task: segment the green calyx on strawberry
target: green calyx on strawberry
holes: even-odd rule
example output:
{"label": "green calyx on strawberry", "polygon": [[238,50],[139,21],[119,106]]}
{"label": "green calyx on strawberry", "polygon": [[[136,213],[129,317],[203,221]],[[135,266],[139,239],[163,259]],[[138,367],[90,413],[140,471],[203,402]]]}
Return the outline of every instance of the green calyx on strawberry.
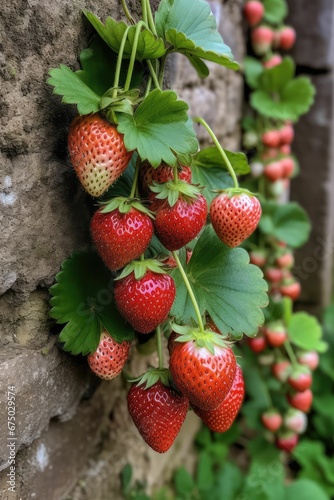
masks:
{"label": "green calyx on strawberry", "polygon": [[[177,436],[186,417],[189,405],[189,401],[186,397],[175,390],[168,382],[164,384],[164,378],[168,377],[168,370],[153,369],[142,377],[140,382],[132,386],[127,396],[128,408],[131,417],[141,436],[150,447],[157,452],[164,453],[171,447]],[[146,386],[144,386],[145,380],[147,377]]]}
{"label": "green calyx on strawberry", "polygon": [[106,330],[103,330],[101,334],[98,346],[95,352],[88,355],[87,358],[88,363],[92,371],[99,377],[105,380],[111,380],[119,374],[123,368],[128,357],[131,344],[131,342],[125,341],[121,343],[116,342]]}
{"label": "green calyx on strawberry", "polygon": [[167,387],[172,385],[172,380],[171,375],[169,370],[165,368],[156,368],[150,367],[144,374],[136,378],[132,379],[128,379],[129,382],[134,383],[138,386],[145,385],[145,389],[149,389],[152,386],[159,381],[161,381],[163,385],[167,386]]}
{"label": "green calyx on strawberry", "polygon": [[68,148],[71,162],[78,177],[85,190],[92,196],[97,197],[101,196],[115,181],[126,169],[131,159],[133,152],[128,152],[125,147],[123,137],[111,123],[100,115],[96,113],[77,117],[72,122],[69,129],[68,142]]}
{"label": "green calyx on strawberry", "polygon": [[260,202],[253,193],[245,189],[237,188],[230,188],[223,191],[211,202],[210,211],[210,216],[212,225],[217,235],[223,243],[232,248],[239,245],[255,231],[259,222],[262,212]]}
{"label": "green calyx on strawberry", "polygon": [[91,233],[93,240],[100,255],[107,267],[114,271],[120,269],[133,260],[139,257],[147,248],[153,235],[153,225],[151,218],[153,217],[149,210],[141,204],[138,200],[120,197],[113,199],[97,211],[92,218],[90,226]]}
{"label": "green calyx on strawberry", "polygon": [[170,351],[171,351],[170,362],[169,366],[175,385],[182,393],[186,395],[192,404],[204,410],[212,410],[216,408],[221,404],[231,388],[236,375],[236,360],[233,352],[228,343],[221,335],[211,331],[202,331],[198,328],[173,324],[172,328],[180,335],[174,338]]}
{"label": "green calyx on strawberry", "polygon": [[192,241],[199,233],[205,225],[207,216],[207,202],[197,186],[181,181],[170,181],[163,184],[154,183],[150,189],[156,193],[156,198],[153,204],[156,208],[156,212],[154,224],[156,234],[161,242],[168,250],[173,251],[178,250]]}
{"label": "green calyx on strawberry", "polygon": [[137,331],[144,334],[149,333],[167,318],[174,301],[176,293],[176,289],[174,281],[162,268],[162,264],[156,260],[150,259],[140,261],[134,261],[125,268],[119,277],[115,280],[114,293],[115,302],[118,309],[123,316],[131,325]]}
{"label": "green calyx on strawberry", "polygon": [[[174,168],[164,163],[163,163],[156,168],[152,167],[147,161],[141,164],[139,172],[139,183],[141,192],[144,196],[148,196],[151,193],[150,188],[154,182],[158,184],[162,184],[174,179]],[[186,165],[180,164],[177,171],[178,179],[186,182],[191,183],[192,174],[191,167]]]}

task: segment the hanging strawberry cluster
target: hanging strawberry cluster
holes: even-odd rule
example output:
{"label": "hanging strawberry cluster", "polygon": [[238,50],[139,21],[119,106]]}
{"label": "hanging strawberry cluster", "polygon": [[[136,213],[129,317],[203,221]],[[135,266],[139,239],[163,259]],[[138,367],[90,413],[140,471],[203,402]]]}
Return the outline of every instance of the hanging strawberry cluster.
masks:
{"label": "hanging strawberry cluster", "polygon": [[255,356],[248,353],[249,369],[257,367],[259,397],[254,396],[254,391],[250,388],[250,404],[259,421],[269,432],[266,437],[288,453],[297,445],[299,435],[305,431],[307,424],[307,415],[312,405],[312,371],[318,366],[318,353],[327,348],[321,340],[321,329],[316,319],[303,312],[292,314],[293,302],[300,296],[301,286],[293,274],[294,259],[293,250],[303,244],[308,238],[310,226],[306,215],[299,205],[288,201],[290,180],[300,171],[297,160],[291,152],[291,146],[294,136],[294,125],[301,114],[306,113],[313,101],[314,89],[306,77],[294,77],[295,65],[290,57],[282,57],[278,50],[289,50],[295,42],[296,34],[292,27],[284,25],[287,8],[285,1],[251,0],[244,5],[244,14],[248,24],[251,55],[245,59],[245,77],[248,85],[250,109],[244,121],[244,145],[250,159],[251,178],[245,185],[259,194],[263,213],[258,229],[247,243],[251,262],[262,269],[269,288],[269,305],[265,311],[266,320],[256,338],[248,339],[247,344]]}
{"label": "hanging strawberry cluster", "polygon": [[[250,173],[246,155],[224,150],[203,118],[189,118],[187,103],[179,99],[174,90],[162,90],[166,59],[172,52],[179,52],[188,58],[202,78],[210,74],[205,59],[235,70],[238,66],[229,48],[223,42],[208,4],[202,0],[162,0],[154,18],[148,0],[141,0],[142,19],[135,21],[124,0],[122,4],[128,23],[108,17],[104,25],[92,12],[83,12],[98,34],[80,55],[81,70],[75,72],[63,65],[50,71],[49,83],[66,104],[76,104],[79,114],[70,125],[68,143],[70,160],[82,186],[100,204],[89,224],[94,248],[75,253],[64,262],[51,291],[51,316],[63,325],[59,338],[66,351],[87,356],[89,366],[101,378],[111,380],[122,371],[136,336],[156,336],[159,365],[135,380],[128,394],[129,413],[143,438],[155,451],[164,452],[172,445],[190,406],[212,430],[223,432],[230,427],[241,405],[244,393],[242,373],[232,349],[232,343],[244,335],[255,336],[264,319],[262,309],[267,303],[267,285],[259,268],[250,264],[247,252],[237,247],[256,229],[261,213],[260,202],[250,191],[239,186],[237,175]],[[200,151],[193,124],[203,125],[215,144]],[[170,357],[167,369],[163,359],[162,334],[167,335]]]}

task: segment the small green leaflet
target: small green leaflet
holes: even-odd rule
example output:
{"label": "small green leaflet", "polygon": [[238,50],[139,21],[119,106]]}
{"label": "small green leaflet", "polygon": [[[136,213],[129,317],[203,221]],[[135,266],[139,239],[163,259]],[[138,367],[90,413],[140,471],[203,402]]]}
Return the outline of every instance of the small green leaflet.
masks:
{"label": "small green leaflet", "polygon": [[[231,334],[235,339],[240,339],[244,333],[250,336],[255,336],[259,326],[263,324],[264,316],[261,308],[266,306],[268,302],[267,292],[267,285],[259,268],[249,264],[249,258],[247,252],[241,248],[233,249],[227,247],[217,237],[211,225],[203,232],[196,245],[191,259],[186,269],[187,274],[199,305],[201,315],[206,311],[223,334]],[[185,324],[196,318],[193,307],[182,278],[178,270],[174,270],[172,274],[177,288],[177,295],[171,313],[177,321],[181,321]]]}
{"label": "small green leaflet", "polygon": [[295,72],[295,64],[293,60],[289,57],[285,57],[283,61],[278,65],[272,68],[263,71],[259,77],[258,82],[258,87],[259,89],[269,93],[272,92],[279,92],[283,91],[284,87],[293,79]]}
{"label": "small green leaflet", "polygon": [[195,132],[188,120],[188,105],[183,101],[177,99],[177,94],[173,91],[169,90],[163,91],[156,89],[151,92],[139,106],[133,116],[122,114],[117,114],[118,122],[118,131],[123,134],[126,147],[129,151],[137,149],[138,153],[142,160],[147,159],[150,164],[155,168],[159,166],[162,161],[172,166],[176,164],[176,158],[175,154],[179,154],[183,155],[196,153],[198,149],[198,144]]}
{"label": "small green leaflet", "polygon": [[77,104],[79,114],[86,114],[98,112],[100,108],[100,96],[98,95],[84,83],[78,75],[65,65],[60,65],[60,67],[52,69],[49,72],[50,77],[46,82],[54,87],[53,94],[62,95],[62,102],[68,104]]}
{"label": "small green leaflet", "polygon": [[[111,49],[118,53],[124,33],[128,26],[124,21],[118,22],[112,18],[108,17],[105,25],[92,13],[86,10],[83,10],[84,14],[100,36]],[[163,40],[158,38],[147,28],[143,28],[140,33],[136,55],[136,59],[141,61],[145,59],[153,59],[161,57],[165,54],[166,50]],[[132,48],[136,30],[136,25],[130,27],[130,28],[124,50],[124,58],[129,58],[131,55]]]}
{"label": "small green leaflet", "polygon": [[218,31],[215,19],[207,2],[200,0],[162,0],[156,13],[156,24],[158,35],[172,45],[172,51],[180,52],[186,55],[192,55],[202,59],[208,60],[233,69],[239,69],[238,63],[234,61],[233,55],[230,49],[223,41]]}
{"label": "small green leaflet", "polygon": [[265,12],[264,19],[270,23],[277,24],[281,24],[284,19],[287,15],[287,7],[286,0],[263,0],[262,2],[264,6]]}
{"label": "small green leaflet", "polygon": [[134,339],[133,329],[127,324],[117,310],[113,300],[112,287],[113,280],[110,271],[106,268],[97,254],[92,252],[84,251],[74,253],[71,257],[63,262],[62,269],[56,276],[57,283],[51,287],[50,292],[52,296],[50,303],[52,307],[50,314],[60,324],[66,324],[60,334],[59,340],[64,343],[64,350],[68,351],[75,355],[80,354],[85,355],[96,350],[103,326],[117,342]]}
{"label": "small green leaflet", "polygon": [[322,328],[318,321],[315,317],[303,312],[299,312],[292,315],[288,327],[289,339],[296,346],[306,350],[315,350],[321,352],[327,351],[327,343],[321,340],[322,334]]}
{"label": "small green leaflet", "polygon": [[263,73],[264,69],[263,65],[259,60],[254,58],[254,57],[247,56],[244,60],[244,71],[245,79],[247,84],[250,88],[254,89],[258,88],[258,81],[261,74]]}
{"label": "small green leaflet", "polygon": [[[212,146],[201,150],[194,156],[191,167],[192,169],[192,173],[193,183],[204,187],[203,194],[206,198],[209,205],[217,194],[214,190],[227,188],[233,186],[233,181],[229,173],[228,173],[226,165],[216,146]],[[242,153],[236,153],[225,150],[227,156],[233,167],[236,174],[247,174],[250,170],[246,156]]]}
{"label": "small green leaflet", "polygon": [[285,487],[284,500],[294,500],[297,498],[304,500],[330,500],[330,498],[317,483],[309,479],[304,478],[302,479],[298,479],[291,484]]}
{"label": "small green leaflet", "polygon": [[286,243],[294,248],[297,248],[303,245],[308,239],[311,228],[309,219],[306,213],[298,203],[293,202],[287,203],[283,205],[275,202],[262,202],[262,216],[259,225],[260,230],[264,233],[272,236]]}

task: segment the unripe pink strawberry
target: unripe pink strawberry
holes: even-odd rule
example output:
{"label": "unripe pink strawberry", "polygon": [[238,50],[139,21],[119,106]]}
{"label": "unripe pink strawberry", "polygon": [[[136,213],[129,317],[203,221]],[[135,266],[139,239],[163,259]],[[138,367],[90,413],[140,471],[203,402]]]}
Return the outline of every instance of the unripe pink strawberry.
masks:
{"label": "unripe pink strawberry", "polygon": [[319,363],[319,354],[315,351],[306,351],[308,352],[303,352],[299,353],[297,358],[299,363],[306,366],[312,371],[313,371],[318,367]]}
{"label": "unripe pink strawberry", "polygon": [[287,338],[287,333],[286,329],[282,323],[280,322],[274,322],[267,324],[267,325],[265,333],[266,339],[269,344],[273,347],[279,347],[283,345]]}
{"label": "unripe pink strawberry", "polygon": [[270,50],[274,39],[274,35],[272,29],[266,26],[259,26],[252,31],[250,37],[251,35],[251,40],[253,49],[256,55],[263,55]]}
{"label": "unripe pink strawberry", "polygon": [[283,168],[281,161],[275,161],[267,164],[264,169],[264,174],[267,179],[272,182],[274,182],[278,180],[283,178],[284,173]]}
{"label": "unripe pink strawberry", "polygon": [[294,136],[294,129],[292,125],[293,124],[288,123],[283,126],[279,131],[280,139],[280,144],[283,145],[289,145],[293,142]]}
{"label": "unripe pink strawberry", "polygon": [[280,255],[275,259],[275,263],[279,268],[284,269],[290,269],[293,267],[294,263],[294,257],[292,253],[290,252],[286,252]]}
{"label": "unripe pink strawberry", "polygon": [[296,392],[292,393],[287,396],[287,399],[290,405],[297,409],[306,413],[310,410],[313,400],[313,394],[311,390],[309,389],[304,390],[306,391],[300,392]]}
{"label": "unripe pink strawberry", "polygon": [[307,427],[308,420],[307,415],[303,412],[299,410],[291,408],[290,408],[284,417],[284,424],[286,428],[298,434],[300,434],[304,433]]}
{"label": "unripe pink strawberry", "polygon": [[262,20],[264,13],[264,7],[262,3],[260,1],[256,0],[250,0],[245,4],[243,12],[246,19],[250,27],[251,26],[252,27],[256,25]]}
{"label": "unripe pink strawberry", "polygon": [[281,360],[283,361],[279,361],[272,366],[272,372],[276,379],[283,383],[286,382],[291,371],[291,363],[287,360]]}
{"label": "unripe pink strawberry", "polygon": [[279,47],[282,49],[287,50],[291,49],[294,44],[295,44],[296,38],[296,33],[294,29],[290,26],[284,26],[279,32]]}
{"label": "unripe pink strawberry", "polygon": [[250,259],[250,263],[251,263],[259,267],[263,267],[266,263],[267,259],[267,255],[265,251],[264,250],[256,249],[257,250],[253,250],[249,253]]}
{"label": "unripe pink strawberry", "polygon": [[299,282],[294,278],[287,280],[280,285],[280,291],[281,295],[291,298],[292,301],[296,300],[299,296],[301,292],[301,286]]}
{"label": "unripe pink strawberry", "polygon": [[279,152],[284,155],[290,155],[291,153],[291,146],[288,144],[284,144],[279,147]]}
{"label": "unripe pink strawberry", "polygon": [[283,274],[282,269],[274,267],[267,267],[264,273],[265,278],[271,283],[277,283],[281,281],[283,277]]}
{"label": "unripe pink strawberry", "polygon": [[302,392],[311,387],[312,383],[312,375],[308,367],[301,366],[292,370],[288,378],[288,382],[291,387],[297,391]]}
{"label": "unripe pink strawberry", "polygon": [[282,433],[276,437],[275,443],[277,447],[278,448],[288,453],[289,453],[295,448],[298,443],[298,439],[299,439],[297,434],[290,431],[289,431]]}
{"label": "unripe pink strawberry", "polygon": [[285,158],[283,158],[280,160],[283,172],[283,178],[291,178],[292,175],[295,169],[295,163],[292,157],[288,156]]}
{"label": "unripe pink strawberry", "polygon": [[280,136],[280,131],[278,130],[272,129],[274,130],[268,130],[262,134],[261,138],[262,142],[266,147],[271,148],[277,148],[280,144],[281,141]]}
{"label": "unripe pink strawberry", "polygon": [[267,69],[269,69],[281,64],[282,60],[282,57],[278,54],[274,54],[270,57],[271,58],[263,62],[263,66]]}
{"label": "unripe pink strawberry", "polygon": [[274,408],[267,411],[261,415],[261,420],[263,425],[269,430],[274,433],[280,428],[283,422],[283,419],[279,411]]}

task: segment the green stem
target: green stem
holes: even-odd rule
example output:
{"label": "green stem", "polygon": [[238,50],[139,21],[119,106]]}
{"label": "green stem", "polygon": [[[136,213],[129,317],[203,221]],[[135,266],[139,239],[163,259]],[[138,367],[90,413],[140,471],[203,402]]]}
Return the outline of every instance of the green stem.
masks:
{"label": "green stem", "polygon": [[141,0],[142,14],[142,18],[145,23],[148,24],[147,6],[147,1],[145,0]]}
{"label": "green stem", "polygon": [[146,2],[147,8],[148,23],[150,30],[155,34],[153,35],[158,36],[157,33],[153,16],[151,8],[150,2],[151,1],[147,0],[147,4]]}
{"label": "green stem", "polygon": [[167,54],[166,54],[161,58],[160,63],[159,78],[159,83],[162,88],[163,84],[163,83],[165,71],[167,56]]}
{"label": "green stem", "polygon": [[152,64],[150,60],[149,59],[146,61],[150,71],[150,73],[152,77],[154,83],[157,89],[161,90],[161,87],[154,69]]}
{"label": "green stem", "polygon": [[130,22],[131,24],[135,24],[135,22],[131,15],[131,14],[127,6],[126,1],[127,0],[121,0],[122,4],[123,10],[126,16]]}
{"label": "green stem", "polygon": [[293,368],[297,368],[299,365],[298,361],[289,341],[290,340],[287,340],[284,342],[284,346],[290,360],[293,367]]}
{"label": "green stem", "polygon": [[140,32],[143,26],[145,26],[145,21],[141,21],[137,24],[136,28],[130,60],[128,69],[127,76],[124,88],[125,91],[128,91],[130,87],[133,70],[137,51]]}
{"label": "green stem", "polygon": [[190,283],[181,263],[177,253],[176,251],[173,251],[172,254],[183,279],[187,289],[195,311],[199,328],[202,333],[205,331],[202,319],[198,305],[197,301],[194,294]]}
{"label": "green stem", "polygon": [[178,174],[177,162],[176,165],[173,167],[174,181],[175,184],[178,183],[179,179]]}
{"label": "green stem", "polygon": [[206,122],[205,120],[199,117],[196,117],[192,120],[203,125],[211,137],[213,141],[221,155],[224,161],[233,180],[235,188],[238,188],[239,186],[237,178],[233,168],[225,152],[221,146],[217,138],[212,130]]}
{"label": "green stem", "polygon": [[159,324],[156,329],[156,333],[157,347],[159,363],[159,369],[163,369],[163,355],[162,340],[162,336],[161,327]]}
{"label": "green stem", "polygon": [[135,172],[135,173],[129,198],[134,198],[136,192],[136,188],[137,188],[139,174],[140,160],[139,155],[136,163]]}
{"label": "green stem", "polygon": [[144,97],[146,98],[149,93],[150,93],[152,82],[152,78],[153,77],[149,76]]}
{"label": "green stem", "polygon": [[127,27],[123,35],[118,55],[116,67],[114,80],[113,85],[114,88],[113,93],[113,98],[117,98],[117,89],[119,85],[119,81],[121,68],[123,57],[124,50],[126,41],[130,27]]}

